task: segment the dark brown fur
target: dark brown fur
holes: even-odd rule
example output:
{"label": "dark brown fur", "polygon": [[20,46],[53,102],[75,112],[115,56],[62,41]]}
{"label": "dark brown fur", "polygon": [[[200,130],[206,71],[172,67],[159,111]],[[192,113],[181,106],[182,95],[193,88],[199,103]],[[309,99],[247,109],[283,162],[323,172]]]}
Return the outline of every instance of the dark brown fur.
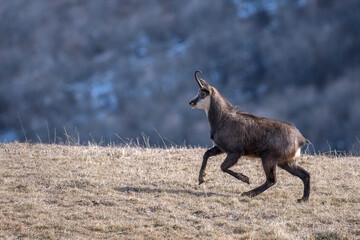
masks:
{"label": "dark brown fur", "polygon": [[199,184],[204,183],[205,171],[208,158],[225,152],[227,156],[221,167],[222,170],[240,180],[249,183],[249,178],[241,173],[237,173],[229,169],[238,162],[238,159],[242,156],[256,157],[261,158],[266,177],[266,182],[262,185],[241,195],[253,197],[261,193],[276,183],[276,167],[278,166],[295,176],[299,177],[304,182],[304,192],[303,197],[298,201],[308,201],[310,193],[310,174],[295,163],[296,155],[297,150],[303,146],[308,142],[301,134],[295,126],[289,123],[265,118],[254,115],[241,111],[234,107],[224,98],[220,94],[216,89],[201,79],[202,86],[197,97],[190,102],[190,106],[196,106],[196,102],[200,100],[200,92],[203,91],[207,92],[211,99],[208,111],[208,118],[211,129],[211,138],[214,142],[214,146],[205,152],[199,176]]}

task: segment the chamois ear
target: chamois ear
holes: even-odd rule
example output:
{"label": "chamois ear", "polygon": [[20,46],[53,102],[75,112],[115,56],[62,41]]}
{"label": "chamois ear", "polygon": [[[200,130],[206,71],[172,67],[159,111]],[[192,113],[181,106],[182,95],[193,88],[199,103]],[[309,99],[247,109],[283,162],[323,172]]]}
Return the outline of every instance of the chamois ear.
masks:
{"label": "chamois ear", "polygon": [[211,87],[205,80],[200,78],[199,80],[201,83],[203,89],[206,89],[210,94],[211,92]]}

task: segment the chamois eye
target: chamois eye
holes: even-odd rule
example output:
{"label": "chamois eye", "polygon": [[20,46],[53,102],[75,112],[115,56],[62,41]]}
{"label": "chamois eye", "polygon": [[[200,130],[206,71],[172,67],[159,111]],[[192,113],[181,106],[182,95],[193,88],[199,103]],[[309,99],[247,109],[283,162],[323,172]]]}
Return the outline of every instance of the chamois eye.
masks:
{"label": "chamois eye", "polygon": [[204,98],[205,96],[206,98],[207,93],[205,91],[201,91],[200,93],[200,97]]}

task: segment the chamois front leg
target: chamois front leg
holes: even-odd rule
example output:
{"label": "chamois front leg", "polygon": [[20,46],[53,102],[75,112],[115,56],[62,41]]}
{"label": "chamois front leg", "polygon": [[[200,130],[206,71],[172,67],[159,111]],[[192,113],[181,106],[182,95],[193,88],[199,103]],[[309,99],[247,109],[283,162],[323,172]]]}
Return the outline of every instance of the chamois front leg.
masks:
{"label": "chamois front leg", "polygon": [[204,178],[206,174],[206,167],[208,158],[214,156],[218,155],[224,152],[219,148],[217,146],[213,146],[213,147],[207,150],[203,156],[203,160],[200,171],[198,181],[199,179],[199,185],[206,181],[204,179]]}

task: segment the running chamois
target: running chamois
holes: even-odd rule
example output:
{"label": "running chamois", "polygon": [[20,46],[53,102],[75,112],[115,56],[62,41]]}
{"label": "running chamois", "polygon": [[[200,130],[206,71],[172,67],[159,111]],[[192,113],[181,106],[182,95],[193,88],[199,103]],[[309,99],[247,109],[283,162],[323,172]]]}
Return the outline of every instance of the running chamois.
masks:
{"label": "running chamois", "polygon": [[205,181],[207,158],[224,153],[228,154],[221,166],[221,170],[242,181],[249,184],[249,178],[243,174],[235,172],[229,169],[237,163],[240,157],[245,156],[250,157],[261,158],[262,164],[266,177],[265,183],[258,187],[250,191],[242,193],[242,196],[254,197],[265,191],[276,183],[276,170],[277,166],[300,178],[303,182],[304,186],[304,190],[303,197],[298,202],[308,201],[310,193],[310,174],[301,167],[297,165],[295,161],[300,155],[301,147],[310,142],[302,136],[302,135],[296,127],[290,123],[269,119],[244,112],[231,105],[215,88],[211,86],[204,80],[197,77],[197,74],[201,71],[195,71],[195,79],[200,88],[197,95],[189,102],[191,108],[204,109],[208,118],[211,130],[210,135],[213,142],[214,146],[205,152],[199,175],[199,185]]}

